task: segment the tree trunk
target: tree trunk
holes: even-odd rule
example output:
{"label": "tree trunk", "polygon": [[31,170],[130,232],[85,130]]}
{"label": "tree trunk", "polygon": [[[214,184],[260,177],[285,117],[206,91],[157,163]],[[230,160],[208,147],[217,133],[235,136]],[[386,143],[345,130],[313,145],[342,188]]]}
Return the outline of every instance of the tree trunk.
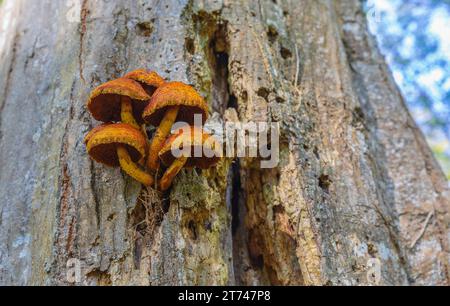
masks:
{"label": "tree trunk", "polygon": [[[325,285],[391,284],[400,285],[449,285],[450,240],[450,213],[448,184],[418,128],[411,117],[385,63],[368,32],[360,0],[197,1],[180,0],[158,1],[92,0],[42,1],[4,0],[0,10],[2,31],[0,42],[0,284],[60,285],[73,283],[69,272],[78,262],[81,274],[74,284],[207,285]],[[95,124],[85,106],[88,94],[96,85],[140,67],[156,70],[167,79],[184,81],[194,85],[208,101],[214,121],[238,117],[240,121],[275,121],[281,124],[280,164],[274,169],[260,169],[255,158],[224,159],[217,168],[206,171],[186,170],[180,174],[169,194],[162,196],[144,188],[118,171],[95,163],[86,154],[83,137]]]}

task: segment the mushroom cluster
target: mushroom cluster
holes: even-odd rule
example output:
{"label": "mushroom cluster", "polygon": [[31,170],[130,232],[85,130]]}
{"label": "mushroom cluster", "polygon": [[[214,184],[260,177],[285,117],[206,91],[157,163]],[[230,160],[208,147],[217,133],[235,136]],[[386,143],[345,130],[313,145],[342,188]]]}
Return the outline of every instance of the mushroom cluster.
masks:
{"label": "mushroom cluster", "polygon": [[[95,120],[104,122],[90,131],[84,139],[88,153],[92,159],[107,166],[118,167],[134,179],[147,186],[155,185],[159,190],[164,191],[170,187],[173,180],[183,167],[189,168],[198,167],[203,169],[213,167],[218,161],[218,154],[209,154],[213,157],[191,157],[185,156],[177,157],[172,153],[172,149],[176,143],[182,143],[189,152],[197,147],[206,145],[213,138],[201,128],[193,126],[195,115],[199,115],[203,125],[208,115],[208,107],[205,101],[194,88],[181,82],[167,82],[155,72],[142,69],[138,69],[127,74],[123,77],[104,83],[93,90],[87,102],[87,108]],[[177,122],[185,122],[190,125],[189,134],[182,131],[171,135],[171,128]],[[156,126],[156,131],[151,141],[147,138],[146,124]],[[160,168],[167,168],[160,180],[157,176]]]}

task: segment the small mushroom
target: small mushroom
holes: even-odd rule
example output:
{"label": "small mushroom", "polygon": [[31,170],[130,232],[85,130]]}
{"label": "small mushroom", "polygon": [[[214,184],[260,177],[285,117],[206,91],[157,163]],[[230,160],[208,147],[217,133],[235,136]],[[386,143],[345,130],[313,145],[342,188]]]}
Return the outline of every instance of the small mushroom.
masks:
{"label": "small mushroom", "polygon": [[[171,135],[167,139],[158,155],[163,164],[168,167],[160,181],[160,189],[163,191],[167,190],[176,176],[183,167],[190,168],[197,167],[203,169],[207,169],[216,165],[220,158],[221,154],[221,146],[214,137],[204,131],[203,129],[195,127],[191,127],[188,129],[181,129],[179,133]],[[179,157],[174,156],[172,148],[180,150],[181,156]],[[195,150],[201,149],[202,156],[195,156]],[[203,152],[208,152],[207,157]]]}
{"label": "small mushroom", "polygon": [[[144,69],[137,69],[125,75],[124,78],[130,79],[139,82],[144,89],[150,97],[151,97],[156,90],[158,88],[164,84],[165,80],[155,72],[153,71],[148,71]],[[141,115],[143,110],[142,108]]]}
{"label": "small mushroom", "polygon": [[149,155],[147,163],[147,167],[151,170],[156,171],[159,166],[158,153],[162,147],[166,138],[170,133],[172,127],[175,121],[183,121],[190,125],[194,125],[194,115],[199,113],[202,117],[202,124],[206,121],[208,113],[208,107],[205,101],[197,92],[194,88],[181,82],[167,82],[156,90],[151,99],[149,104],[145,108],[142,116],[145,122],[158,127],[150,147]]}
{"label": "small mushroom", "polygon": [[116,123],[114,124],[108,123],[99,126],[90,131],[86,136],[84,140],[88,153],[95,161],[112,167],[116,167],[120,166],[126,173],[138,181],[147,186],[153,185],[154,181],[153,177],[138,167],[136,164],[145,154],[147,147],[147,142],[145,137],[141,131],[126,123]]}
{"label": "small mushroom", "polygon": [[88,109],[96,120],[104,122],[119,121],[129,124],[137,128],[140,128],[135,119],[136,117],[140,119],[143,110],[149,101],[150,97],[145,91],[139,83],[133,80],[125,78],[121,78],[104,83],[93,90],[87,103]]}

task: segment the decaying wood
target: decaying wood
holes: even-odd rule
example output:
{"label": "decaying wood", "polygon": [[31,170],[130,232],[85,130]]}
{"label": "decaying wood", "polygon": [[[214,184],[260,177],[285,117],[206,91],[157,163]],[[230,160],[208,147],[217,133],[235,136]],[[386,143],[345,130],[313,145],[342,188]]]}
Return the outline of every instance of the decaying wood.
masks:
{"label": "decaying wood", "polygon": [[[157,1],[105,1],[101,0],[43,1],[5,0],[0,9],[3,26],[0,38],[0,278],[0,284],[67,284],[67,260],[79,259],[82,270],[82,284],[202,285],[211,284],[355,285],[372,283],[368,274],[370,259],[379,260],[381,272],[380,284],[449,284],[449,231],[450,215],[448,184],[408,111],[373,40],[368,33],[364,14],[358,0],[197,1],[179,0]],[[95,125],[84,104],[90,90],[103,82],[139,67],[154,69],[166,78],[191,83],[208,99],[215,121],[234,116],[243,121],[275,121],[281,124],[280,165],[274,169],[260,169],[258,161],[248,158],[226,159],[214,170],[181,172],[169,194],[161,195],[143,189],[119,171],[93,163],[88,157],[82,140],[87,131]]]}

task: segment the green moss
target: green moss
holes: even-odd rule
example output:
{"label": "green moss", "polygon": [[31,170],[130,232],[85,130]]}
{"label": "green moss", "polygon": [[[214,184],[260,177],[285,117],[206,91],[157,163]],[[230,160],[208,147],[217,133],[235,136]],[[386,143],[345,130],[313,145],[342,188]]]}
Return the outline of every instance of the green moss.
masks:
{"label": "green moss", "polygon": [[218,195],[216,190],[214,190],[209,186],[207,181],[205,177],[197,174],[196,170],[183,170],[175,180],[173,189],[171,195],[171,201],[179,203],[180,207],[185,208],[191,208],[197,206],[205,206],[203,207],[213,206],[212,203],[217,202],[217,198],[221,196]]}
{"label": "green moss", "polygon": [[175,180],[170,198],[172,202],[177,202],[182,208],[191,208],[195,206],[203,207],[210,209],[219,206],[225,200],[223,195],[226,187],[227,182],[226,178],[228,173],[229,165],[229,161],[224,160],[218,164],[217,167],[209,170],[203,170],[201,174],[197,173],[201,170],[182,170],[182,171]]}

